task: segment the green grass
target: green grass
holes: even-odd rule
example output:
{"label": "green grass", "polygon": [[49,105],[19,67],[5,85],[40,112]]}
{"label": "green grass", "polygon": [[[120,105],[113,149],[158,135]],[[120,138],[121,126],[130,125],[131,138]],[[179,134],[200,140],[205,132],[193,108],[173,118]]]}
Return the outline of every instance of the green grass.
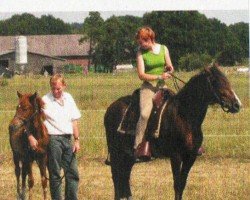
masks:
{"label": "green grass", "polygon": [[[82,140],[82,144],[85,154],[98,156],[104,156],[106,153],[106,142],[103,123],[103,117],[106,109],[113,101],[122,96],[130,94],[140,86],[141,82],[134,71],[129,73],[111,74],[96,74],[92,73],[88,76],[70,75],[66,75],[67,87],[67,91],[72,94],[83,116],[80,121],[80,127]],[[244,74],[238,74],[233,70],[224,70],[234,89],[243,103],[243,107],[240,113],[234,115],[223,112],[219,106],[214,106],[209,108],[208,113],[203,124],[204,138],[204,145],[208,155],[221,156],[234,156],[241,155],[249,157],[249,128],[248,118],[250,114],[249,102],[248,77]],[[49,77],[35,76],[27,77],[15,76],[14,79],[8,80],[8,84],[4,86],[0,86],[0,132],[2,136],[0,139],[0,154],[4,154],[9,151],[8,132],[8,123],[14,115],[14,110],[18,101],[16,91],[23,93],[34,93],[36,90],[41,97],[50,90],[49,85]],[[188,81],[196,72],[179,72],[175,74],[182,79]],[[170,79],[167,84],[170,88],[174,89],[173,83]],[[230,148],[227,147],[230,143]]]}
{"label": "green grass", "polygon": [[[205,154],[196,162],[190,174],[187,187],[184,194],[184,199],[227,199],[231,200],[240,199],[247,199],[250,192],[248,187],[249,183],[250,151],[249,118],[250,114],[249,99],[249,83],[248,76],[244,74],[237,74],[237,72],[232,70],[224,70],[228,78],[243,104],[241,111],[236,114],[230,114],[223,112],[219,106],[214,106],[209,108],[207,115],[203,124]],[[106,108],[116,99],[125,95],[131,94],[133,90],[139,87],[141,82],[135,73],[125,73],[123,74],[91,74],[87,76],[72,75],[66,77],[67,85],[67,91],[72,94],[78,106],[81,110],[82,116],[80,123],[81,145],[81,150],[78,155],[79,165],[81,176],[79,195],[79,199],[113,199],[113,188],[111,179],[110,168],[103,164],[107,153],[105,133],[103,123],[103,118]],[[8,138],[8,125],[11,119],[14,115],[14,111],[18,101],[16,93],[17,90],[23,93],[33,93],[37,91],[41,97],[49,91],[49,78],[39,76],[25,77],[16,76],[6,84],[0,85],[0,191],[0,199],[7,200],[15,198],[15,189],[14,168],[12,163],[11,154]],[[169,160],[159,160],[146,164],[142,164],[136,165],[132,173],[132,189],[136,199],[173,199],[172,176],[170,168]],[[41,194],[40,180],[37,169],[35,167],[36,181],[36,185],[34,190],[36,199],[42,199]],[[179,72],[175,74],[182,79],[188,81],[196,72]],[[174,89],[171,79],[168,83],[169,88]]]}

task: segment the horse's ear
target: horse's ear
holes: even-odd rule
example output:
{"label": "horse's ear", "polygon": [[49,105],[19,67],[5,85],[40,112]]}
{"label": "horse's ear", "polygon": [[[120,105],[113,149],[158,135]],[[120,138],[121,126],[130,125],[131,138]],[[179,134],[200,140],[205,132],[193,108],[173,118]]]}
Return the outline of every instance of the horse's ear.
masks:
{"label": "horse's ear", "polygon": [[18,90],[17,92],[17,96],[20,98],[23,96]]}
{"label": "horse's ear", "polygon": [[210,76],[211,72],[210,68],[212,67],[207,66],[209,67],[205,67],[204,70],[204,74],[207,74],[205,75]]}

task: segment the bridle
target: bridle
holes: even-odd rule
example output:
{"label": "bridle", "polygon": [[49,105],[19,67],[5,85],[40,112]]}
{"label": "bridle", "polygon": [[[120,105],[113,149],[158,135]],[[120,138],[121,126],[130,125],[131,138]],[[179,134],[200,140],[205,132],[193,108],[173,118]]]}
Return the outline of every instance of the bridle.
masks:
{"label": "bridle", "polygon": [[[216,92],[212,85],[212,84],[209,78],[207,78],[208,83],[210,91],[211,91],[213,95],[220,105],[223,111],[228,113],[229,111],[230,113],[229,108],[226,107],[225,101],[222,100]],[[175,75],[173,73],[169,73],[173,78],[174,86],[177,91],[181,90],[180,89],[179,84],[178,86],[177,80],[183,83],[184,84],[186,84],[186,82],[179,78]]]}
{"label": "bridle", "polygon": [[212,84],[209,78],[207,78],[209,88],[213,95],[220,105],[223,111],[227,113],[231,111],[228,110],[230,109],[226,107],[226,103],[225,102],[216,92],[213,86],[212,85]]}

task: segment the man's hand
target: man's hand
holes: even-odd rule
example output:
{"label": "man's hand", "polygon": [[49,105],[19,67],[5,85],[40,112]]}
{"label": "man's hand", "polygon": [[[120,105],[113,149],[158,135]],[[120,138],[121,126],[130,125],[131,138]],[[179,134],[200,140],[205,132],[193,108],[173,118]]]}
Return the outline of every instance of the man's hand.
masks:
{"label": "man's hand", "polygon": [[76,153],[80,150],[80,144],[79,140],[75,140],[73,146],[73,152]]}
{"label": "man's hand", "polygon": [[28,136],[28,139],[30,146],[32,150],[36,151],[38,146],[38,142],[35,137],[31,134]]}

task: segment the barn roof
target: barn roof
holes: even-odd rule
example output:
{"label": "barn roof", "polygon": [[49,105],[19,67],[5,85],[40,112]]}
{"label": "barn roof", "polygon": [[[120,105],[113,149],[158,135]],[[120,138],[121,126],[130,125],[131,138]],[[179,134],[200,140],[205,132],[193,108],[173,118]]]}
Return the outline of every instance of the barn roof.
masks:
{"label": "barn roof", "polygon": [[[83,36],[80,34],[73,34],[69,35],[33,35],[27,36],[28,50],[30,52],[54,57],[55,56],[60,56],[64,57],[71,56],[87,56],[88,54],[89,49],[89,45],[87,42],[80,44],[79,43],[79,39]],[[15,37],[17,36],[0,36],[0,54],[9,50],[13,50],[15,47]]]}
{"label": "barn roof", "polygon": [[[50,56],[43,54],[38,53],[29,51],[27,51],[28,53],[38,55],[44,57],[46,57],[56,60],[66,61],[67,60],[59,57],[54,56]],[[15,53],[15,52],[14,48],[13,50],[9,50],[1,52],[0,53],[0,57],[7,54],[11,53]]]}

